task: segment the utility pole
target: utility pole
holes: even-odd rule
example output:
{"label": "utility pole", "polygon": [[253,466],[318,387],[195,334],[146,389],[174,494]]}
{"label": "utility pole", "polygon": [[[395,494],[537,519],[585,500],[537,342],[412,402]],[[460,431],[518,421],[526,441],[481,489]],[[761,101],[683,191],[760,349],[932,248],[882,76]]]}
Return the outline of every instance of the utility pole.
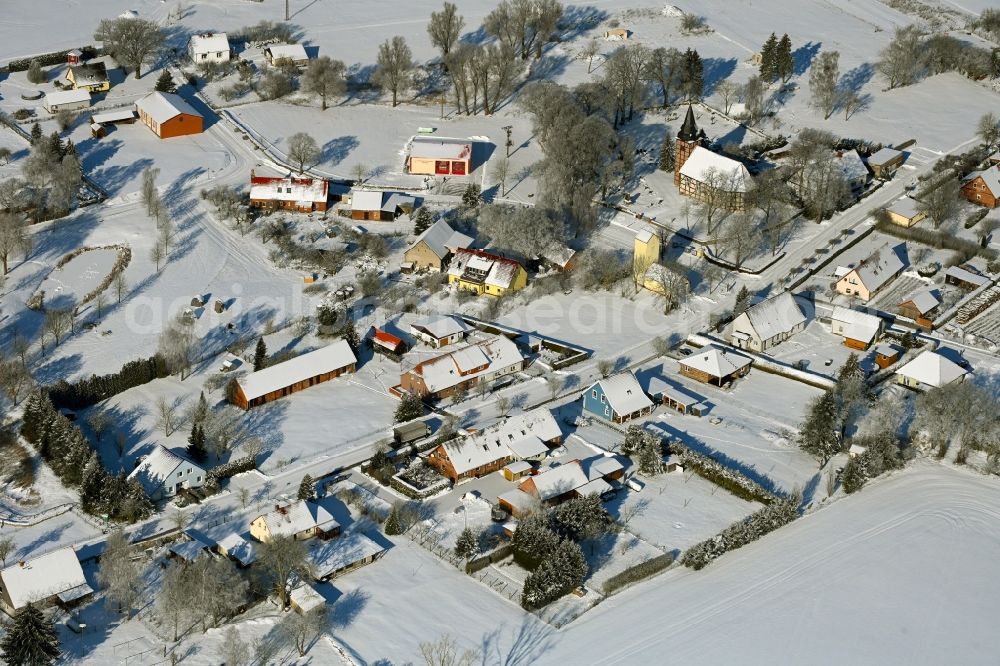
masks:
{"label": "utility pole", "polygon": [[290,20],[289,5],[289,0],[285,0],[285,16],[284,20],[286,21]]}
{"label": "utility pole", "polygon": [[510,150],[513,144],[511,139],[512,127],[509,125],[502,128],[506,134],[506,145],[505,143],[506,151],[506,157],[509,158],[510,156]]}

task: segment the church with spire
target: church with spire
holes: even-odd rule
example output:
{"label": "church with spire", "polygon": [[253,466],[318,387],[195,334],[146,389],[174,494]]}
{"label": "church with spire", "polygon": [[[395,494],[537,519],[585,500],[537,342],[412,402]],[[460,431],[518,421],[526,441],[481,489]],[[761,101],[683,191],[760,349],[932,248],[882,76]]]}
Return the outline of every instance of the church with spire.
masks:
{"label": "church with spire", "polygon": [[736,210],[742,210],[747,205],[747,194],[753,183],[753,179],[744,165],[738,161],[712,151],[705,147],[707,138],[703,130],[698,128],[693,109],[689,103],[685,119],[675,141],[674,182],[682,195],[703,201],[710,197],[721,196],[724,207]]}

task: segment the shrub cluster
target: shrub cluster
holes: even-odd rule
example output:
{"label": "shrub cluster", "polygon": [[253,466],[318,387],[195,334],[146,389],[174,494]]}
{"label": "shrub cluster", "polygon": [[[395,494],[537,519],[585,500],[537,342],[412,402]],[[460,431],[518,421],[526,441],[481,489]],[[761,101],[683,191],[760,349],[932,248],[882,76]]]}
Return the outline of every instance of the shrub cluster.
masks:
{"label": "shrub cluster", "polygon": [[71,383],[62,380],[46,389],[50,399],[57,408],[66,408],[76,410],[86,408],[129,389],[145,384],[155,379],[169,376],[169,371],[166,360],[158,354],[151,357],[126,362],[119,371],[105,375],[94,375]]}
{"label": "shrub cluster", "polygon": [[256,469],[256,459],[252,456],[248,455],[228,462],[215,467],[208,471],[207,476],[211,483],[217,483],[222,480],[229,478],[238,474]]}

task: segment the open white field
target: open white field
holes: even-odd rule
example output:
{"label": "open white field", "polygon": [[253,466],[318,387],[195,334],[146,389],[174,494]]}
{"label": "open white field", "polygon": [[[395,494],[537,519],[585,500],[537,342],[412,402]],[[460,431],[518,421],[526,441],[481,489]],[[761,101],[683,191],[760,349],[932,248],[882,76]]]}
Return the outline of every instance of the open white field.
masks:
{"label": "open white field", "polygon": [[609,600],[557,635],[554,645],[536,661],[540,664],[584,663],[598,665],[655,662],[668,652],[674,660],[695,665],[737,661],[745,664],[814,663],[994,664],[994,647],[985,640],[1000,609],[1000,585],[993,574],[993,555],[1000,546],[1000,482],[927,462],[918,462],[908,469],[717,561],[701,572],[677,569]]}

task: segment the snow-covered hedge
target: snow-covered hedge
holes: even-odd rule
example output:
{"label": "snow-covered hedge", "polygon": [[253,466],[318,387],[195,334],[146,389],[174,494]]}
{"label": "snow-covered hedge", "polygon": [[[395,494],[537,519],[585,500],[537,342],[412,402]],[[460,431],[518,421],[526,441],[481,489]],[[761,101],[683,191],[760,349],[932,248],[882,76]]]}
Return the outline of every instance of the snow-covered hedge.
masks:
{"label": "snow-covered hedge", "polygon": [[699,570],[729,551],[737,549],[793,521],[798,515],[799,496],[778,499],[744,519],[730,526],[715,536],[693,546],[687,550],[681,560],[682,565]]}
{"label": "snow-covered hedge", "polygon": [[[669,449],[672,454],[677,456],[679,462],[686,470],[690,469],[707,480],[723,488],[734,495],[748,501],[755,501],[765,504],[770,504],[779,498],[778,494],[767,489],[761,484],[742,473],[706,455],[694,452],[678,441],[674,441],[669,444]],[[773,483],[768,483],[773,487]]]}
{"label": "snow-covered hedge", "polygon": [[243,472],[251,471],[256,468],[256,461],[254,457],[249,455],[231,461],[213,468],[207,473],[207,477],[211,480],[217,482]]}
{"label": "snow-covered hedge", "polygon": [[667,553],[640,563],[624,570],[608,578],[603,585],[604,594],[609,595],[630,584],[650,577],[669,567],[675,559],[672,553]]}

